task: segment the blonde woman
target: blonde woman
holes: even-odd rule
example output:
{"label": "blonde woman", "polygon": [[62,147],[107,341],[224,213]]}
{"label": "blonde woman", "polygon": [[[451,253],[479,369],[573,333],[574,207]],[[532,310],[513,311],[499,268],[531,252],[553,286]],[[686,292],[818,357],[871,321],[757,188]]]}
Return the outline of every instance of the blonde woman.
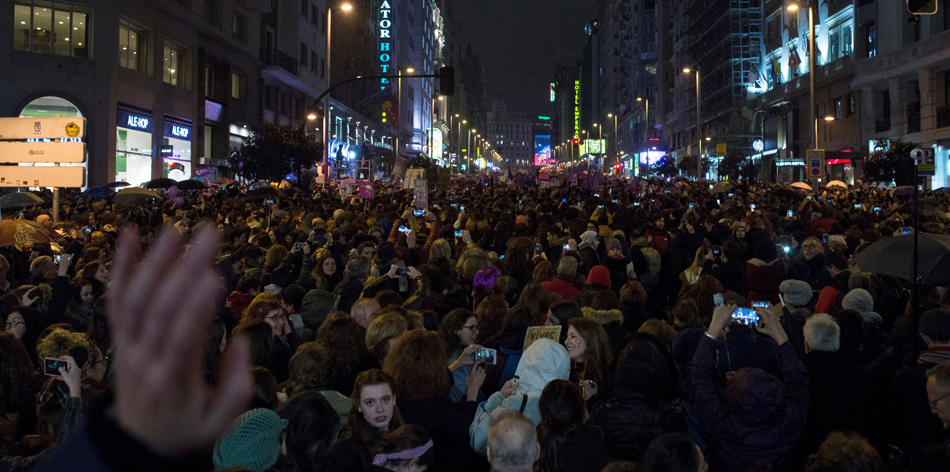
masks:
{"label": "blonde woman", "polygon": [[705,246],[702,246],[696,251],[692,265],[679,274],[679,278],[682,284],[682,286],[679,292],[679,298],[683,298],[689,289],[699,278],[702,273],[704,264]]}

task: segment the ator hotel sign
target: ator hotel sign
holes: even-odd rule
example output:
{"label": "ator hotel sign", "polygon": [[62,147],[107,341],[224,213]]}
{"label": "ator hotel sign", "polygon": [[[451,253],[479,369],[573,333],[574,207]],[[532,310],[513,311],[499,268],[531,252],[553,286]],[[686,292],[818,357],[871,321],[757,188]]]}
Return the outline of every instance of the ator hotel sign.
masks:
{"label": "ator hotel sign", "polygon": [[[392,26],[392,10],[391,6],[387,0],[383,0],[379,8],[379,20],[378,24],[379,28],[379,56],[381,75],[386,75],[390,73],[392,58],[392,40],[391,36]],[[381,79],[381,89],[385,89],[389,83],[388,78]]]}

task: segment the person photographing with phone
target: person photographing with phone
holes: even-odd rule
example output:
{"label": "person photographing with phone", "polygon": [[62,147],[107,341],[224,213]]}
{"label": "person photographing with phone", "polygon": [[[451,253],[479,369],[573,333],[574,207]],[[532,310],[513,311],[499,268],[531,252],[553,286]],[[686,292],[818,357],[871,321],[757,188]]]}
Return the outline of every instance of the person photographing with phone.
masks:
{"label": "person photographing with phone", "polygon": [[[710,472],[747,470],[757,463],[779,464],[788,459],[804,427],[810,400],[809,382],[802,364],[772,308],[740,309],[735,304],[717,306],[709,327],[700,343],[690,364],[690,379],[694,392],[695,411],[699,424],[708,434],[711,453],[709,459]],[[729,329],[739,320],[775,342],[779,368],[784,382],[775,375],[759,368],[745,367],[729,372],[724,386],[716,380],[717,359],[729,362]]]}

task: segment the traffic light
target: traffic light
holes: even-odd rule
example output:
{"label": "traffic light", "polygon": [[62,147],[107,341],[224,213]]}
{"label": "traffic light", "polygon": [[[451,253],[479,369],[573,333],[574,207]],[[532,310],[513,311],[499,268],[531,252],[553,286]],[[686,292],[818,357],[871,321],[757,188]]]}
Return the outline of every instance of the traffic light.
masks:
{"label": "traffic light", "polygon": [[937,13],[938,8],[938,4],[937,0],[907,0],[907,8],[910,13],[914,15],[933,15]]}
{"label": "traffic light", "polygon": [[383,111],[385,112],[382,112],[382,123],[386,123],[387,121],[387,112]]}
{"label": "traffic light", "polygon": [[441,95],[449,96],[454,95],[455,85],[455,76],[453,67],[440,67],[439,90]]}
{"label": "traffic light", "polygon": [[579,138],[577,138],[575,137],[572,142],[574,147],[579,147]]}

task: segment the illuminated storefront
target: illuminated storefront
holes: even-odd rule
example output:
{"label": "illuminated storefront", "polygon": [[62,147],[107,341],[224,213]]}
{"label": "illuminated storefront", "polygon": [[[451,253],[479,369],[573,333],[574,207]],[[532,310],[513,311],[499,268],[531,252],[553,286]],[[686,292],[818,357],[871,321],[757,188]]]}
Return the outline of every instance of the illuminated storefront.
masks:
{"label": "illuminated storefront", "polygon": [[127,110],[120,107],[117,111],[116,136],[116,181],[139,185],[152,179],[152,157],[153,153],[152,144],[153,118],[145,112]]}
{"label": "illuminated storefront", "polygon": [[191,122],[165,115],[164,128],[161,152],[163,163],[163,176],[176,180],[186,180],[192,177],[192,160],[191,141],[192,135]]}

